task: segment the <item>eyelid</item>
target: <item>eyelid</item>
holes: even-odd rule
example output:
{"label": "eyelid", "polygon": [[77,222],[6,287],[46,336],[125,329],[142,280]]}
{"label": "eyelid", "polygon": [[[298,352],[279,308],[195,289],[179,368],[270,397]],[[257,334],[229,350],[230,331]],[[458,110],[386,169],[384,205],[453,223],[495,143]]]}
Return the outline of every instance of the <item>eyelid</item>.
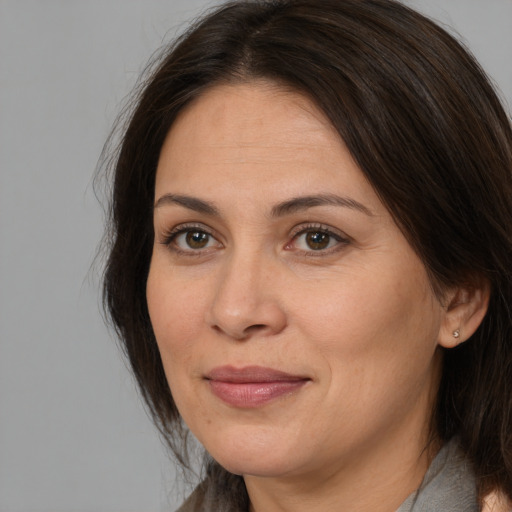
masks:
{"label": "eyelid", "polygon": [[168,247],[176,252],[196,255],[203,252],[208,251],[211,247],[203,249],[192,249],[188,250],[175,246],[171,247],[175,239],[181,234],[194,230],[205,233],[211,237],[220,245],[222,245],[214,230],[204,224],[195,222],[188,223],[179,224],[168,230],[161,230],[159,243]]}
{"label": "eyelid", "polygon": [[321,223],[313,222],[307,222],[295,226],[292,230],[290,234],[291,238],[293,238],[300,234],[304,232],[316,230],[320,231],[325,232],[341,239],[349,241],[350,237],[340,230],[329,225]]}
{"label": "eyelid", "polygon": [[300,249],[296,249],[308,255],[317,256],[323,256],[340,250],[352,241],[350,237],[343,232],[326,224],[318,223],[307,223],[305,224],[297,225],[290,234],[291,241],[287,243],[285,249],[293,249],[291,246],[298,237],[306,233],[313,231],[322,232],[334,238],[334,240],[338,243],[333,247],[322,250],[313,250],[305,251]]}

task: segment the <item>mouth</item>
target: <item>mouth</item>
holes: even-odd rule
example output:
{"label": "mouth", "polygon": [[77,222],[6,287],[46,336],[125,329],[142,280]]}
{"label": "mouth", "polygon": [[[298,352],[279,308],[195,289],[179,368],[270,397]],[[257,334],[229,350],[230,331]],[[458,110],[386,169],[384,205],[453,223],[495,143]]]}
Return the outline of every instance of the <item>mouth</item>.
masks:
{"label": "mouth", "polygon": [[250,366],[242,368],[237,368],[230,366],[216,367],[208,373],[205,377],[213,394],[229,405],[240,408],[254,408],[262,406],[277,399],[296,393],[311,379],[304,376],[291,374],[269,368],[257,366]]}

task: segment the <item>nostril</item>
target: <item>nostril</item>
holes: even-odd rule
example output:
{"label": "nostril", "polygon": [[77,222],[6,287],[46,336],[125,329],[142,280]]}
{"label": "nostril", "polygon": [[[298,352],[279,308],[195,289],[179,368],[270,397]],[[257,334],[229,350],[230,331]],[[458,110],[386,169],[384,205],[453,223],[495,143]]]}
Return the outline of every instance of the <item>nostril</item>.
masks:
{"label": "nostril", "polygon": [[249,338],[253,335],[255,335],[259,333],[262,333],[268,330],[269,330],[270,333],[272,330],[268,325],[264,324],[254,324],[249,326],[244,329],[242,335],[237,339],[242,340]]}
{"label": "nostril", "polygon": [[257,331],[262,330],[268,327],[267,325],[263,324],[255,324],[246,328],[244,331],[245,334],[249,334],[249,333]]}
{"label": "nostril", "polygon": [[280,333],[286,324],[286,316],[282,308],[277,304],[270,300],[252,301],[243,301],[234,307],[233,304],[223,302],[219,300],[212,304],[212,306],[208,311],[205,320],[210,327],[219,334],[226,335],[236,340],[244,340],[256,336],[265,336]]}

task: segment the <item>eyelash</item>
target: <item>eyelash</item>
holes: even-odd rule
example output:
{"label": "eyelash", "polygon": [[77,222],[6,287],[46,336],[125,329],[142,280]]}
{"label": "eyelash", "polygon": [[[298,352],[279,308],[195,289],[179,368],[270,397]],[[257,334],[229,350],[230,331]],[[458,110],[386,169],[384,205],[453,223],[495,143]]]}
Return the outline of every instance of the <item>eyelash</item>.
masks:
{"label": "eyelash", "polygon": [[[350,243],[350,238],[345,235],[336,232],[327,226],[322,224],[308,224],[297,226],[291,233],[291,241],[285,245],[285,249],[290,250],[295,250],[291,246],[299,237],[308,233],[318,233],[326,235],[336,241],[336,246],[324,249],[298,250],[308,256],[319,257],[336,252]],[[182,224],[163,234],[161,243],[169,248],[174,252],[181,255],[190,256],[199,256],[204,255],[208,248],[204,249],[198,248],[183,249],[175,244],[176,239],[183,234],[192,232],[203,233],[216,240],[210,229],[203,224]]]}
{"label": "eyelash", "polygon": [[166,246],[174,252],[181,255],[190,256],[199,256],[204,255],[205,250],[183,249],[178,246],[174,243],[180,235],[191,232],[203,233],[215,239],[215,238],[211,231],[202,224],[195,224],[182,224],[163,234],[161,243]]}
{"label": "eyelash", "polygon": [[313,223],[299,226],[292,231],[291,238],[291,242],[285,247],[288,247],[299,238],[299,237],[308,233],[318,233],[326,235],[335,240],[336,242],[335,246],[326,249],[310,250],[303,251],[307,256],[320,257],[328,255],[337,252],[350,243],[350,239],[345,235],[335,231],[331,228],[322,224]]}

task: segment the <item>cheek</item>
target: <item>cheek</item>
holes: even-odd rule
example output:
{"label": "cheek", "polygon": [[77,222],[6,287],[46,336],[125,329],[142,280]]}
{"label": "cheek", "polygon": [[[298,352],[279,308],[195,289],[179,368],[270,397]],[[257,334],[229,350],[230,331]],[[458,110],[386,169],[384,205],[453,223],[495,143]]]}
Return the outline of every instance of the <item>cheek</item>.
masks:
{"label": "cheek", "polygon": [[167,380],[180,415],[184,413],[191,422],[202,408],[189,406],[195,404],[193,388],[189,386],[194,383],[194,351],[200,338],[198,317],[201,307],[197,292],[192,292],[191,287],[184,283],[180,284],[179,280],[166,263],[154,258],[151,264],[146,290],[146,296],[150,318],[162,361]]}
{"label": "cheek", "polygon": [[179,371],[186,370],[188,366],[187,360],[190,356],[191,348],[194,343],[199,338],[200,320],[204,315],[201,294],[186,283],[181,283],[169,266],[160,262],[158,258],[154,258],[151,264],[146,290],[146,295],[150,319],[168,378],[171,378],[175,368]]}
{"label": "cheek", "polygon": [[431,291],[427,277],[420,263],[405,260],[400,267],[388,267],[384,271],[377,267],[377,272],[365,267],[345,277],[337,283],[334,279],[320,294],[310,290],[305,296],[308,300],[294,306],[297,311],[302,311],[302,327],[307,333],[306,337],[319,343],[316,350],[322,350],[324,358],[331,370],[334,380],[339,375],[353,374],[376,375],[381,378],[389,374],[389,379],[410,372],[412,367],[416,371],[425,371],[434,353],[441,319],[441,308]]}
{"label": "cheek", "polygon": [[198,315],[202,314],[202,306],[201,302],[203,295],[192,285],[190,280],[180,278],[180,274],[166,259],[159,251],[155,251],[151,263],[146,288],[146,296],[150,318],[157,340],[179,335],[181,339],[186,339],[192,336],[198,325]]}
{"label": "cheek", "polygon": [[[307,309],[303,304],[300,310],[308,312],[302,325],[307,332],[306,338],[313,342],[310,346],[310,354],[321,354],[323,362],[323,377],[328,376],[326,380],[326,415],[330,420],[323,425],[343,424],[343,435],[348,438],[361,436],[384,429],[400,421],[421,404],[426,405],[435,373],[436,334],[439,328],[439,312],[426,280],[404,278],[388,273],[383,277],[376,274],[367,278],[361,275],[351,283],[347,280],[344,287],[333,287],[327,294],[331,299],[310,296]],[[329,437],[335,435],[327,428],[325,435]]]}

